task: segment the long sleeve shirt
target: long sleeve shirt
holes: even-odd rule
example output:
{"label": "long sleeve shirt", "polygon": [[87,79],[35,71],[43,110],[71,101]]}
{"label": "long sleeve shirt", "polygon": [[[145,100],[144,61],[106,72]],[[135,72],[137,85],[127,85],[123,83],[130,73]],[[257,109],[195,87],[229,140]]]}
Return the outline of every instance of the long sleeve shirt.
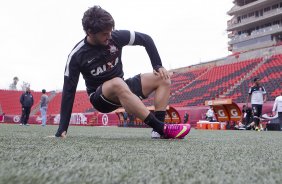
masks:
{"label": "long sleeve shirt", "polygon": [[20,98],[20,102],[22,106],[22,107],[29,108],[33,106],[34,102],[33,96],[30,92],[26,92],[22,94]]}
{"label": "long sleeve shirt", "polygon": [[274,103],[272,111],[275,112],[273,111],[282,112],[282,96],[278,96],[277,98],[276,96]]}
{"label": "long sleeve shirt", "polygon": [[154,69],[159,68],[162,64],[158,51],[151,37],[142,33],[125,30],[116,30],[112,32],[112,36],[107,46],[99,45],[92,45],[87,42],[86,37],[77,44],[69,54],[65,69],[64,78],[64,83],[62,95],[62,99],[60,117],[60,124],[56,136],[60,135],[63,131],[67,131],[72,111],[77,85],[81,73],[85,81],[86,88],[88,95],[94,93],[99,86],[105,82],[116,77],[123,78],[124,74],[121,58],[122,54],[122,48],[127,45],[137,45],[145,47]]}

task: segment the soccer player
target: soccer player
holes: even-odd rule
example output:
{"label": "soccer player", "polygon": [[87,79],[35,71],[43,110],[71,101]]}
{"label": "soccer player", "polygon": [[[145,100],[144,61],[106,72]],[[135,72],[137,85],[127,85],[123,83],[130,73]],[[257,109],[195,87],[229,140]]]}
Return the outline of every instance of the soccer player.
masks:
{"label": "soccer player", "polygon": [[207,112],[206,113],[207,120],[210,122],[214,122],[215,120],[215,114],[213,108],[213,106],[209,106],[209,108]]}
{"label": "soccer player", "polygon": [[263,103],[266,102],[267,98],[266,95],[266,91],[264,87],[260,84],[260,80],[257,76],[255,79],[254,77],[254,84],[253,86],[249,88],[249,94],[247,97],[246,105],[248,108],[249,97],[251,97],[251,103],[254,116],[254,120],[256,128],[256,130],[263,130],[263,128],[261,126],[259,129],[261,114],[262,116],[262,111]]}
{"label": "soccer player", "polygon": [[[142,120],[148,125],[154,129],[154,133],[163,138],[183,138],[190,132],[190,125],[186,125],[178,124],[174,125],[170,124],[164,124],[165,112],[170,93],[170,77],[168,72],[163,66],[156,47],[151,37],[145,34],[137,32],[125,30],[114,30],[115,24],[114,20],[110,14],[99,6],[93,6],[86,11],[82,19],[82,25],[86,35],[84,39],[77,43],[69,55],[65,68],[60,117],[60,123],[55,137],[66,137],[78,82],[80,73],[83,75],[90,101],[94,108],[103,113],[108,113],[120,107],[124,107],[127,112],[133,114]],[[139,45],[145,47],[152,64],[153,72],[151,73],[140,74],[126,80],[124,80],[123,66],[121,60],[122,48],[127,45]],[[154,91],[155,116],[148,110],[141,100],[146,98]]]}
{"label": "soccer player", "polygon": [[48,100],[48,95],[46,94],[46,90],[44,89],[42,89],[42,93],[40,101],[40,109],[42,121],[42,125],[41,123],[42,126],[46,126],[47,116]]}
{"label": "soccer player", "polygon": [[282,129],[282,92],[281,92],[279,97],[278,95],[275,99],[273,106],[272,113],[273,111],[273,115],[274,117],[277,113],[278,115],[279,122],[281,131]]}
{"label": "soccer player", "polygon": [[22,113],[20,121],[21,122],[20,125],[24,125],[29,126],[28,122],[32,106],[33,106],[34,102],[34,100],[33,95],[32,95],[29,87],[27,87],[25,93],[22,94],[20,98],[20,102],[22,107]]}

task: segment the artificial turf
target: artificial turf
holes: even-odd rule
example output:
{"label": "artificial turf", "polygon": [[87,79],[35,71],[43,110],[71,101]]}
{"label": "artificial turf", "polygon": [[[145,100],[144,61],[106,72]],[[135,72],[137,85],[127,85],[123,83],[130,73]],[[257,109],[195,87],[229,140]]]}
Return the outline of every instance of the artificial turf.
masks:
{"label": "artificial turf", "polygon": [[250,131],[236,131],[229,130],[214,131],[193,129],[184,140],[154,140],[150,138],[150,128],[128,128],[106,127],[84,127],[70,126],[67,139],[46,137],[55,133],[57,126],[42,127],[38,125],[24,126],[5,124],[0,124],[0,183],[6,184],[11,183],[51,184],[70,183],[76,184],[85,183],[103,183],[107,184],[124,183],[132,184],[137,183],[167,184],[174,183],[245,183],[282,183],[282,132],[266,131],[262,132]]}

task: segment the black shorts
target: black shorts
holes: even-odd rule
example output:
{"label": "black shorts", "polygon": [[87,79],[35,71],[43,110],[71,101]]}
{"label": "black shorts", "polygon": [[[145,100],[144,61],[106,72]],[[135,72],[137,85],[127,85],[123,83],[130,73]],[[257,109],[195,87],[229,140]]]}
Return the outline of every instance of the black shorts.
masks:
{"label": "black shorts", "polygon": [[258,104],[252,104],[252,107],[253,113],[256,118],[260,118],[262,114],[262,105]]}
{"label": "black shorts", "polygon": [[[120,107],[122,107],[121,104],[118,104],[107,99],[102,93],[102,85],[101,85],[97,88],[96,92],[90,95],[90,101],[94,108],[100,112],[105,113],[111,112],[115,110]],[[148,98],[144,96],[142,90],[141,79],[140,74],[126,80],[125,81],[126,83],[129,87],[132,92],[133,93],[141,99],[141,100],[146,98]]]}

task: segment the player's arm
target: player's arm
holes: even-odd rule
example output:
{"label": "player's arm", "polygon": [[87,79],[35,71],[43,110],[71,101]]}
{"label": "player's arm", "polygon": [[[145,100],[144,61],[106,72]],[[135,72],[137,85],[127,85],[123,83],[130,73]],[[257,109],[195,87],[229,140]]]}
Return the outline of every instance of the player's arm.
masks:
{"label": "player's arm", "polygon": [[66,137],[66,134],[69,126],[69,122],[71,117],[72,110],[75,97],[76,89],[78,83],[80,71],[79,72],[79,67],[75,58],[74,56],[67,64],[65,71],[64,78],[64,83],[63,87],[61,105],[60,116],[60,120],[59,127],[56,134],[54,135],[57,137]]}
{"label": "player's arm", "polygon": [[34,104],[34,99],[32,95],[32,101],[31,106],[35,105]]}
{"label": "player's arm", "polygon": [[248,109],[248,106],[249,100],[252,94],[252,87],[250,87],[249,90],[246,101],[246,106]]}
{"label": "player's arm", "polygon": [[275,116],[276,114],[277,105],[278,103],[278,99],[276,98],[274,102],[273,108],[272,111],[272,115]]}
{"label": "player's arm", "polygon": [[24,99],[24,94],[22,94],[20,98],[20,102],[23,107]]}
{"label": "player's arm", "polygon": [[263,86],[263,101],[266,102],[267,101],[267,97],[265,88]]}
{"label": "player's arm", "polygon": [[122,31],[117,31],[118,36],[120,39],[122,46],[127,45],[137,45],[145,47],[145,49],[150,59],[152,67],[153,67],[154,74],[159,75],[164,79],[170,78],[169,77],[169,73],[162,65],[161,59],[155,44],[153,40],[149,35],[142,33],[133,31],[121,30]]}
{"label": "player's arm", "polygon": [[250,94],[247,95],[246,103],[246,107],[248,107],[248,105]]}
{"label": "player's arm", "polygon": [[163,79],[167,79],[170,78],[169,73],[162,65],[161,59],[155,44],[153,40],[149,35],[142,33],[138,32],[134,32],[135,36],[135,40],[133,44],[136,45],[144,46],[149,57],[151,61],[151,64],[153,68],[154,74],[157,75],[161,76]]}

